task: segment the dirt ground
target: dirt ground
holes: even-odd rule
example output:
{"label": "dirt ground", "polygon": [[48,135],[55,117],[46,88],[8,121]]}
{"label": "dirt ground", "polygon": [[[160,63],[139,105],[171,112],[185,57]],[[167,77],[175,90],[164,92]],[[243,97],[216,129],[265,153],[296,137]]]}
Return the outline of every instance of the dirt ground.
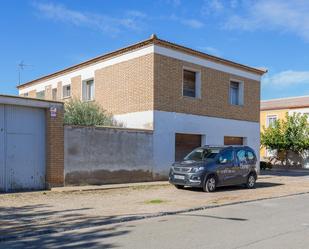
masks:
{"label": "dirt ground", "polygon": [[102,225],[112,222],[116,223],[120,221],[124,218],[133,217],[142,217],[162,212],[177,211],[192,208],[265,198],[282,196],[292,194],[309,192],[309,176],[303,175],[292,176],[272,175],[264,175],[259,178],[255,189],[249,190],[242,187],[230,187],[220,188],[214,193],[205,193],[197,189],[190,189],[178,190],[173,186],[163,182],[159,185],[147,185],[116,189],[73,192],[58,192],[48,191],[8,194],[0,194],[0,241],[12,237],[24,236],[28,233],[50,233],[63,230],[72,230],[78,228],[88,227]]}

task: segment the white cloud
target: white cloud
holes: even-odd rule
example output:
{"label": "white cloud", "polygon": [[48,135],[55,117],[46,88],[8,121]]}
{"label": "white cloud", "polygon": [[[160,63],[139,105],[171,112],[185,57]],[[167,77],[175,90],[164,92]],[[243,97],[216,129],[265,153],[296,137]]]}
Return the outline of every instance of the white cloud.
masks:
{"label": "white cloud", "polygon": [[285,87],[294,86],[302,84],[308,84],[309,87],[309,71],[300,71],[286,70],[288,71],[283,71],[278,73],[271,76],[266,75],[262,80],[262,84],[270,86],[281,87]]}
{"label": "white cloud", "polygon": [[182,24],[183,25],[187,26],[194,29],[198,29],[203,27],[204,25],[204,23],[196,19],[191,19],[186,17],[180,16],[178,16],[174,14],[171,15],[167,17],[164,17],[161,19],[165,20],[163,19],[174,21]]}
{"label": "white cloud", "polygon": [[245,13],[241,15],[237,14],[230,14],[225,24],[225,28],[230,29],[239,29],[249,31],[253,31],[258,29],[269,30],[278,30],[284,32],[290,32],[298,35],[308,41],[309,41],[309,1],[305,0],[292,1],[272,0],[263,0],[253,1],[251,0],[242,5]]}
{"label": "white cloud", "polygon": [[98,30],[102,32],[106,33],[110,35],[115,35],[124,30],[132,30],[136,31],[141,29],[143,20],[147,16],[143,13],[138,11],[132,10],[125,13],[123,17],[119,18],[113,17],[107,15],[85,12],[70,9],[65,6],[60,4],[48,3],[41,3],[35,2],[34,6],[37,10],[39,15],[45,18],[60,22],[66,23],[80,27],[86,27],[94,30]]}
{"label": "white cloud", "polygon": [[190,27],[196,29],[202,28],[204,25],[201,21],[194,19],[182,19],[181,22],[182,23],[185,25]]}

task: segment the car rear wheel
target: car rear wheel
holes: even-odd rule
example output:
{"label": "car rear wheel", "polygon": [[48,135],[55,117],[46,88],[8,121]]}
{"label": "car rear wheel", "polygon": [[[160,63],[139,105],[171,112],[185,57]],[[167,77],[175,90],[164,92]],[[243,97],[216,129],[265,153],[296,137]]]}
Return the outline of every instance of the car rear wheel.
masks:
{"label": "car rear wheel", "polygon": [[182,185],[173,185],[178,189],[183,189],[185,187]]}
{"label": "car rear wheel", "polygon": [[207,177],[207,178],[203,186],[203,191],[206,192],[214,192],[216,188],[217,182],[216,178],[214,177],[216,176],[211,176]]}
{"label": "car rear wheel", "polygon": [[255,175],[251,173],[251,175],[250,173],[247,179],[246,187],[249,189],[251,189],[255,187],[256,179]]}

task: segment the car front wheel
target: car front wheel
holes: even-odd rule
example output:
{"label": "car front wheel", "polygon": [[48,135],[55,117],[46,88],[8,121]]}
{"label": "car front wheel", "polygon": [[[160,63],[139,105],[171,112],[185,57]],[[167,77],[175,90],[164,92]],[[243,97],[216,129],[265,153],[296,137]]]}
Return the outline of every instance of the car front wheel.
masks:
{"label": "car front wheel", "polygon": [[255,187],[256,179],[255,175],[253,174],[249,174],[248,178],[247,179],[247,183],[246,185],[248,189],[251,189]]}
{"label": "car front wheel", "polygon": [[207,178],[203,186],[203,191],[206,192],[214,192],[216,188],[217,181],[215,177],[216,176],[211,176],[207,177]]}
{"label": "car front wheel", "polygon": [[183,189],[185,187],[182,185],[173,185],[178,189]]}

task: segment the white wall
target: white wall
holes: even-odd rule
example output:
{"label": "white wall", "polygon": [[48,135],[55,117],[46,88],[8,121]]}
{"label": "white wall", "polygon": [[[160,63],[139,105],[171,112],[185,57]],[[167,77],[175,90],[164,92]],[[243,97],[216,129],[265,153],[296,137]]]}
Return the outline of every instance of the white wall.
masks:
{"label": "white wall", "polygon": [[167,174],[170,166],[174,162],[175,148],[175,133],[201,134],[205,136],[205,143],[209,145],[224,145],[224,136],[232,136],[245,137],[246,144],[255,150],[257,157],[259,157],[260,139],[260,127],[258,122],[252,122],[210,117],[186,114],[166,112],[158,111],[154,111],[154,158],[155,170],[162,174]]}
{"label": "white wall", "polygon": [[124,114],[116,115],[114,115],[114,119],[117,121],[121,123],[127,128],[146,129],[153,129],[153,111],[145,111],[141,112],[136,112]]}

